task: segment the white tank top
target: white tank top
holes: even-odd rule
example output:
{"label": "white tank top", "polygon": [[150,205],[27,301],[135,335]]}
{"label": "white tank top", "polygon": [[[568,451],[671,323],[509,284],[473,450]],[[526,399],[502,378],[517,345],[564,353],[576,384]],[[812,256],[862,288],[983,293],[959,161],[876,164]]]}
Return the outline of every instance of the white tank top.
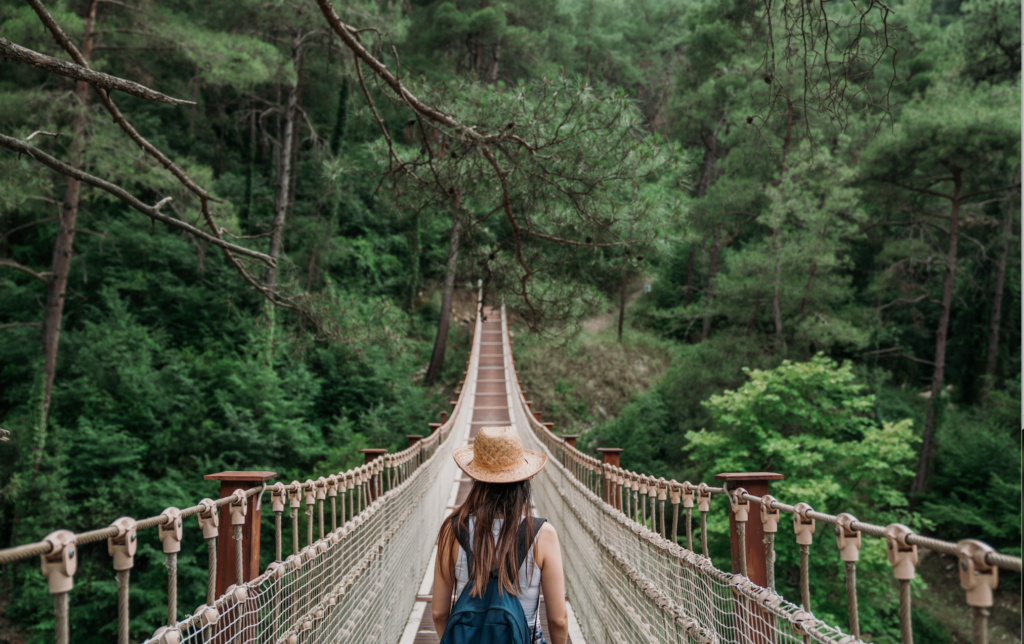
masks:
{"label": "white tank top", "polygon": [[[531,628],[535,625],[538,610],[541,578],[541,572],[534,560],[534,547],[530,547],[527,557],[519,571],[520,590],[518,597],[523,609],[527,624]],[[456,593],[458,597],[468,583],[468,562],[465,552],[459,544],[457,563],[455,567],[456,579]],[[492,532],[496,545],[503,520],[495,520],[492,524]],[[474,541],[475,527],[475,517],[468,517],[468,527],[470,543]]]}

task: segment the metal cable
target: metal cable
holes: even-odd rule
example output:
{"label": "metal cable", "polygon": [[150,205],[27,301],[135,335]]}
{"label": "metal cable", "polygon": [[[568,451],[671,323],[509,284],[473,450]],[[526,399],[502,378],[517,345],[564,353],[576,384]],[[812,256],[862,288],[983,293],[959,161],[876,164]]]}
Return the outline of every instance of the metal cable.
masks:
{"label": "metal cable", "polygon": [[988,631],[987,624],[990,613],[989,609],[984,607],[973,607],[973,621],[972,644],[988,644]]}
{"label": "metal cable", "polygon": [[678,535],[679,503],[672,503],[673,508],[672,531],[672,543],[676,543]]}
{"label": "metal cable", "polygon": [[234,525],[235,565],[235,583],[240,584],[244,583],[243,566],[243,540],[242,525]]}
{"label": "metal cable", "polygon": [[293,555],[297,555],[299,551],[299,529],[298,508],[291,508],[293,535]]}
{"label": "metal cable", "polygon": [[337,530],[337,500],[335,496],[330,497],[331,509],[331,524],[332,526],[331,531],[333,532]]}
{"label": "metal cable", "polygon": [[318,508],[319,539],[323,539],[325,535],[324,516],[324,504],[323,500],[319,500],[317,504]]}
{"label": "metal cable", "polygon": [[800,584],[801,600],[804,610],[810,612],[809,572],[809,545],[803,544],[799,544],[800,562]]}
{"label": "metal cable", "polygon": [[208,550],[208,574],[207,605],[212,607],[215,603],[216,597],[217,561],[217,537],[213,537],[207,540]]}
{"label": "metal cable", "polygon": [[845,572],[849,621],[850,633],[859,639],[860,635],[858,604],[856,578],[856,562],[850,561],[845,562]]}
{"label": "metal cable", "polygon": [[[4,549],[0,549],[0,565],[35,556],[49,554],[52,550],[52,544],[46,540],[22,545]],[[105,540],[113,537],[117,537],[119,533],[117,528],[106,527],[98,529],[75,534],[75,542],[79,545],[84,545]],[[150,528],[165,525],[169,517],[162,514],[136,522],[136,530],[139,531]],[[180,510],[182,519],[198,514],[205,509],[201,504]],[[232,495],[215,501],[212,506],[219,508],[234,501]],[[250,497],[260,492],[261,488],[253,487],[245,491],[245,496]]]}
{"label": "metal cable", "polygon": [[746,544],[746,522],[736,521],[737,537],[739,544],[739,562],[740,572],[744,577],[748,577],[747,567]]}
{"label": "metal cable", "polygon": [[129,592],[130,570],[120,570],[116,572],[117,594],[118,599],[117,604],[118,623],[117,624],[117,638],[118,644],[129,644]]}
{"label": "metal cable", "polygon": [[274,511],[275,519],[275,561],[280,562],[282,561],[282,511]]}
{"label": "metal cable", "polygon": [[[906,537],[907,544],[919,546],[943,554],[958,556],[957,543],[913,533]],[[984,560],[987,564],[1017,572],[1022,572],[1022,563],[1021,558],[996,552],[990,552],[985,555]],[[879,538],[885,538],[886,527],[860,521],[853,521],[849,526],[851,530],[858,531]],[[827,524],[838,525],[837,516],[811,510],[806,513],[807,517]],[[791,514],[795,514],[795,506],[785,504],[776,500],[772,504],[772,508]],[[746,493],[741,496],[745,499],[760,504],[761,498]],[[713,492],[718,493],[714,488],[708,488]]]}
{"label": "metal cable", "polygon": [[901,640],[902,644],[913,644],[912,616],[911,611],[912,606],[911,601],[911,589],[909,580],[899,580],[899,611]]}
{"label": "metal cable", "polygon": [[55,630],[55,644],[69,644],[69,602],[68,593],[55,593],[54,598]]}
{"label": "metal cable", "polygon": [[168,582],[167,625],[173,627],[177,622],[177,553],[167,553],[165,561],[165,565],[167,569]]}
{"label": "metal cable", "polygon": [[706,519],[707,511],[700,511],[700,521],[701,539],[702,553],[704,557],[708,557],[707,530],[707,526]]}
{"label": "metal cable", "polygon": [[686,529],[687,549],[693,552],[692,533],[692,508],[690,507],[685,508],[686,518]]}
{"label": "metal cable", "polygon": [[660,532],[662,538],[666,538],[666,530],[665,507],[665,501],[660,499],[659,503],[660,525],[661,529]]}
{"label": "metal cable", "polygon": [[306,509],[307,523],[307,546],[311,546],[313,542],[313,536],[314,532],[313,527],[313,504],[308,504]]}

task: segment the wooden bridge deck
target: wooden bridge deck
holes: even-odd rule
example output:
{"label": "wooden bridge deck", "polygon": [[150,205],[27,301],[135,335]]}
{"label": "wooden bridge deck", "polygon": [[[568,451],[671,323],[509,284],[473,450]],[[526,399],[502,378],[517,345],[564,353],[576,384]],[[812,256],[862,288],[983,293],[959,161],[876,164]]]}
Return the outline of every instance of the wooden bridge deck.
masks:
{"label": "wooden bridge deck", "polygon": [[[500,309],[485,309],[486,320],[482,324],[479,362],[473,408],[466,444],[472,443],[480,427],[493,424],[500,425],[512,424],[509,402],[509,391],[506,385],[506,367],[503,340],[503,328]],[[433,561],[432,557],[400,644],[439,644],[439,639],[434,629],[431,615],[432,607]],[[453,484],[447,510],[448,514],[465,501],[472,487],[472,481],[460,472]],[[570,634],[569,643],[586,644],[570,607]],[[546,604],[542,596],[540,607],[540,623],[545,633],[547,629]],[[424,539],[433,539],[434,535],[424,535]]]}

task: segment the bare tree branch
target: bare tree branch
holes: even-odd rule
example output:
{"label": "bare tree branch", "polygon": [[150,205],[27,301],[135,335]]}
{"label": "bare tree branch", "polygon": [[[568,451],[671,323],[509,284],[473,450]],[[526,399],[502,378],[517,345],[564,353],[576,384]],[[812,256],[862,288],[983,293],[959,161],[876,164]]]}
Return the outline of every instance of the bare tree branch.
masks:
{"label": "bare tree branch", "polygon": [[931,366],[935,366],[934,362],[917,358],[901,351],[900,349],[894,347],[886,349],[864,353],[862,356],[883,355],[894,355],[900,357],[919,363]]}
{"label": "bare tree branch", "polygon": [[[13,228],[10,230],[0,235],[0,241],[16,232],[36,225],[58,220],[60,217],[49,217],[30,222]],[[54,204],[53,200],[47,200]]]}
{"label": "bare tree branch", "polygon": [[273,266],[277,263],[270,257],[260,252],[226,242],[182,221],[160,213],[158,209],[142,202],[137,198],[120,187],[77,169],[49,155],[34,147],[16,139],[0,134],[0,146],[19,153],[28,155],[37,161],[64,175],[69,176],[112,194],[147,216],[190,233],[212,244],[238,254],[251,257]]}
{"label": "bare tree branch", "polygon": [[12,323],[0,325],[0,330],[15,328],[19,328],[32,327],[38,328],[42,326],[42,324],[37,322],[29,322],[27,323]]}
{"label": "bare tree branch", "polygon": [[39,273],[15,261],[7,259],[0,259],[0,267],[6,267],[29,275],[47,284],[49,283],[47,276],[52,273],[46,272]]}
{"label": "bare tree branch", "polygon": [[[155,146],[137,132],[120,111],[106,91],[98,89],[97,93],[115,122],[144,150],[156,158],[161,165],[170,172],[189,190],[199,197],[203,215],[214,237],[223,243],[222,230],[216,225],[209,208],[209,202],[222,203],[193,181],[186,173]],[[81,66],[88,68],[88,63],[57,23],[40,0],[26,0],[52,35],[57,43]],[[267,300],[276,305],[295,309],[292,305],[281,302],[274,291],[268,289],[257,279],[249,273],[239,260],[229,250],[233,245],[216,244],[221,247],[225,257],[247,283],[262,294]]]}
{"label": "bare tree branch", "polygon": [[1007,186],[981,191],[976,192],[968,194],[962,196],[961,199],[965,199],[996,192],[1000,192],[1008,190],[1013,190],[1021,186],[1018,184],[1014,184]]}
{"label": "bare tree branch", "polygon": [[36,130],[23,140],[27,142],[33,138],[38,135],[44,135],[48,136],[57,137],[61,135],[58,133],[54,133],[41,130]]}
{"label": "bare tree branch", "polygon": [[180,105],[194,105],[194,102],[173,98],[145,87],[137,83],[96,71],[30,50],[0,37],[0,56],[35,67],[54,74],[86,82],[99,89],[119,91],[152,101]]}

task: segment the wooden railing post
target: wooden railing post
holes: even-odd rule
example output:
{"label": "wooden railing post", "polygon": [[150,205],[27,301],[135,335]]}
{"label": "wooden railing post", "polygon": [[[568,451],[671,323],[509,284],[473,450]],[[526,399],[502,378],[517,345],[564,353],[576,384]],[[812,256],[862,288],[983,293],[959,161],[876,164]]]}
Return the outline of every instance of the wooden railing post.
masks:
{"label": "wooden railing post", "polygon": [[[741,543],[735,514],[730,510],[729,515],[732,569],[733,573],[741,573],[741,548],[745,549],[747,577],[756,584],[763,587],[768,587],[766,553],[764,540],[765,535],[759,513],[759,506],[751,504],[751,516],[745,525],[745,543]],[[726,482],[730,492],[742,487],[752,496],[760,497],[769,494],[769,482],[783,479],[784,475],[768,472],[756,472],[752,473],[727,473],[717,474],[715,478]]]}
{"label": "wooden railing post", "polygon": [[576,448],[576,439],[580,436],[577,434],[566,434],[562,437],[566,444],[573,448]]}
{"label": "wooden railing post", "polygon": [[[230,504],[220,507],[217,548],[216,597],[221,597],[229,586],[246,582],[251,580],[259,575],[260,550],[261,496],[258,495],[247,500],[245,519],[242,528],[242,579],[236,579],[235,533],[232,518]],[[266,471],[228,471],[206,475],[203,479],[220,481],[219,499],[234,495],[239,490],[246,490],[276,478],[277,473]]]}
{"label": "wooden railing post", "polygon": [[[768,558],[766,549],[765,532],[761,518],[759,504],[751,503],[746,510],[747,519],[741,529],[734,511],[730,507],[729,516],[732,573],[742,573],[742,567],[745,562],[747,578],[761,587],[768,588]],[[783,479],[784,475],[768,472],[756,472],[752,473],[727,473],[717,474],[714,478],[724,481],[730,494],[741,488],[752,496],[763,497],[768,494],[770,481]],[[752,605],[748,607],[753,615],[747,619],[749,632],[744,634],[745,640],[756,644],[773,644],[776,640],[773,628],[775,618],[760,606]]]}
{"label": "wooden railing post", "polygon": [[[360,452],[364,453],[364,464],[368,464],[387,453],[388,449],[376,448],[369,448],[367,449],[361,449]],[[369,497],[368,501],[371,503],[377,499],[379,491],[377,484],[377,475],[370,476],[369,487]]]}
{"label": "wooden railing post", "polygon": [[[603,491],[605,501],[617,509],[621,511],[621,501],[618,497],[621,495],[616,494],[614,488],[615,483],[605,475],[603,482]],[[597,448],[597,451],[601,453],[603,457],[603,464],[615,467],[620,467],[620,455],[623,450],[622,448]]]}

